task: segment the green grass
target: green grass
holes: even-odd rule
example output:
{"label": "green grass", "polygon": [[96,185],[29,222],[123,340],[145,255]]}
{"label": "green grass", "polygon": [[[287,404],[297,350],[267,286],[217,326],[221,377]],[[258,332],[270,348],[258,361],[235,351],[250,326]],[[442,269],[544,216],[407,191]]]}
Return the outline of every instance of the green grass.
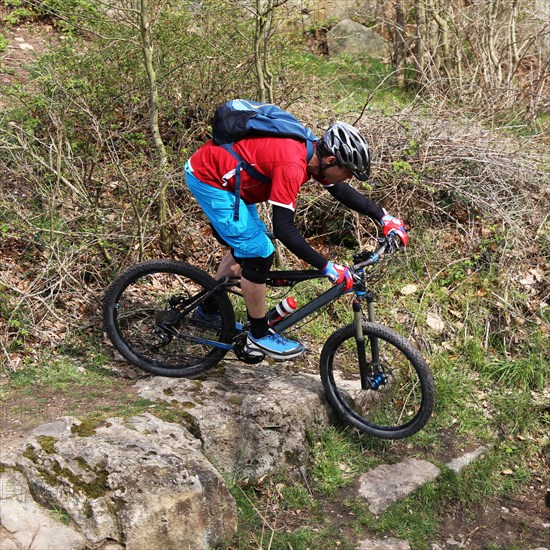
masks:
{"label": "green grass", "polygon": [[[96,355],[92,353],[87,355],[88,360],[76,362],[68,357],[54,355],[42,357],[40,366],[36,364],[15,372],[10,375],[9,391],[25,391],[32,392],[36,386],[53,391],[72,389],[80,387],[91,387],[96,388],[111,385],[114,374],[101,366],[106,357],[102,354]],[[4,391],[9,389],[5,386]]]}
{"label": "green grass", "polygon": [[66,525],[71,525],[71,520],[70,516],[67,511],[53,507],[50,511],[50,513],[54,518],[54,519],[60,522],[61,524]]}
{"label": "green grass", "polygon": [[297,482],[267,478],[265,482],[255,485],[240,485],[229,483],[229,489],[236,501],[238,508],[238,530],[236,535],[222,547],[227,549],[240,548],[277,549],[281,550],[336,547],[340,535],[337,528],[330,523],[321,509],[317,498],[311,495],[305,486]]}
{"label": "green grass", "polygon": [[530,347],[524,351],[525,355],[509,359],[502,357],[491,358],[480,366],[480,372],[485,375],[490,379],[502,385],[511,389],[530,390],[542,390],[550,377],[550,364],[548,354],[544,354],[543,347],[544,345],[535,332]]}
{"label": "green grass", "polygon": [[304,51],[289,51],[285,59],[284,66],[299,74],[307,76],[317,82],[316,93],[322,96],[324,102],[330,102],[332,106],[331,111],[335,114],[344,114],[362,109],[366,100],[372,96],[370,107],[386,110],[389,114],[398,110],[413,98],[408,93],[393,86],[391,66],[387,65],[376,59],[362,59],[352,56],[345,55],[327,58]]}
{"label": "green grass", "polygon": [[436,434],[442,430],[450,430],[458,436],[472,434],[472,438],[478,441],[490,441],[492,437],[488,420],[484,414],[485,401],[487,396],[477,387],[478,379],[467,366],[464,357],[449,358],[447,354],[431,354],[431,365],[436,386],[436,408],[434,416],[426,429],[427,433]]}
{"label": "green grass", "polygon": [[366,466],[359,448],[351,442],[349,437],[335,429],[330,429],[314,439],[311,449],[312,471],[312,478],[316,489],[325,494],[332,495],[339,489],[352,483],[357,473]]}

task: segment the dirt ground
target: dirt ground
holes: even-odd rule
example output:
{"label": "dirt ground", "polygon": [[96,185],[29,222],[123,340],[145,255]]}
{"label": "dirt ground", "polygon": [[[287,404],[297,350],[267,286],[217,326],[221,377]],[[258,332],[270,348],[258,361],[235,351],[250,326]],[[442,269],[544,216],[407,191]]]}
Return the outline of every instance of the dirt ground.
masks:
{"label": "dirt ground", "polygon": [[[8,46],[0,55],[0,85],[6,90],[28,81],[27,65],[36,55],[45,51],[51,43],[59,40],[54,31],[53,27],[49,25],[23,25],[19,27],[4,25],[0,24],[0,31],[7,40]],[[0,98],[0,109],[5,109],[8,99],[7,94],[1,93]],[[0,4],[0,21],[6,13]]]}
{"label": "dirt ground", "polygon": [[546,485],[540,482],[535,482],[532,486],[526,487],[523,493],[497,502],[491,501],[484,505],[469,510],[465,509],[454,510],[446,515],[442,531],[449,534],[447,540],[447,547],[452,547],[451,540],[463,544],[465,548],[474,549],[504,548],[533,549],[550,547],[550,509],[545,505]]}

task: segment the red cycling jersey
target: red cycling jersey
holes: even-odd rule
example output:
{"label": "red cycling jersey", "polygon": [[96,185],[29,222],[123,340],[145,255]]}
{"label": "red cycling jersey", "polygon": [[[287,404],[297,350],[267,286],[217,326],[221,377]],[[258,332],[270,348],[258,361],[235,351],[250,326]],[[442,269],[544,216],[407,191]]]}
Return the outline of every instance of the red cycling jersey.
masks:
{"label": "red cycling jersey", "polygon": [[[292,210],[296,210],[296,198],[300,188],[310,177],[307,171],[306,154],[306,144],[297,140],[286,138],[256,137],[240,140],[233,145],[233,149],[245,160],[254,166],[256,170],[270,178],[273,183],[267,184],[255,180],[245,171],[241,169],[241,197],[246,203],[251,204],[268,201],[272,204]],[[222,147],[214,145],[211,141],[205,144],[191,157],[190,162],[194,175],[202,182],[217,188],[234,191],[236,159]]]}

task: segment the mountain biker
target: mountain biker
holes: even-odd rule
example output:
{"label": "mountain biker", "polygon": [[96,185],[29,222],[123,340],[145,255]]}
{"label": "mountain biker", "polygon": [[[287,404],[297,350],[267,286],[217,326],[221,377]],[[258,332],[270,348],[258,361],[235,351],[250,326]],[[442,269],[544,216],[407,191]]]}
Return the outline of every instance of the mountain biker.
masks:
{"label": "mountain biker", "polygon": [[[405,247],[409,241],[402,221],[391,215],[365,196],[343,181],[353,176],[362,181],[368,180],[370,170],[370,156],[368,143],[354,127],[342,122],[335,122],[315,145],[315,151],[310,161],[306,162],[306,146],[303,142],[289,138],[256,136],[243,139],[233,145],[239,155],[272,180],[272,184],[260,183],[245,172],[241,172],[241,199],[238,209],[238,219],[234,220],[235,198],[235,158],[223,148],[210,141],[201,146],[185,164],[186,183],[210,221],[216,240],[231,248],[222,259],[216,275],[217,279],[226,276],[241,276],[241,287],[250,324],[245,350],[255,356],[265,355],[278,359],[290,359],[303,353],[305,349],[301,343],[286,338],[269,330],[266,316],[266,280],[274,257],[274,245],[266,233],[266,227],[258,216],[256,203],[267,202],[272,205],[273,235],[299,258],[323,272],[333,284],[345,283],[345,289],[352,288],[353,281],[348,268],[328,260],[312,248],[294,225],[297,195],[302,185],[312,177],[341,203],[357,212],[368,216],[382,225],[384,235],[396,233]],[[206,306],[195,311],[195,319],[214,325],[220,322],[220,315]]]}

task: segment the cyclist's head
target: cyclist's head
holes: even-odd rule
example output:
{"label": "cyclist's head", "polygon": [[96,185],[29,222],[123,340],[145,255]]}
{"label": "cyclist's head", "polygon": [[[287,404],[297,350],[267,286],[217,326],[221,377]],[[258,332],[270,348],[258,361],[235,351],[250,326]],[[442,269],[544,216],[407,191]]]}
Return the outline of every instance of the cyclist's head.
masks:
{"label": "cyclist's head", "polygon": [[325,133],[321,141],[321,146],[324,151],[336,157],[339,164],[349,169],[355,177],[362,181],[368,180],[370,172],[370,157],[368,143],[354,127],[344,122],[336,122]]}

